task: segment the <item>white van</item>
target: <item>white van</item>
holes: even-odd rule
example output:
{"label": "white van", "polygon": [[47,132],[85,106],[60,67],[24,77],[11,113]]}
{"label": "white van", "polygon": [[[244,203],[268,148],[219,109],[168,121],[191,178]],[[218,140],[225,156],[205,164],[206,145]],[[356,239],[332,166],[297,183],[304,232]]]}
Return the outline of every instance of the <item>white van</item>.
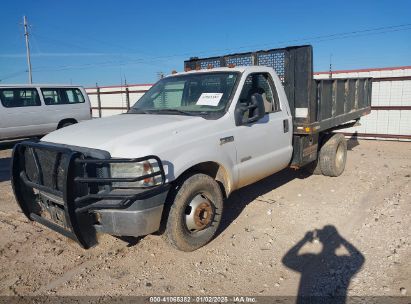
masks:
{"label": "white van", "polygon": [[68,85],[34,85],[0,85],[0,140],[43,135],[60,128],[82,121],[91,119],[91,112],[90,101],[83,87]]}

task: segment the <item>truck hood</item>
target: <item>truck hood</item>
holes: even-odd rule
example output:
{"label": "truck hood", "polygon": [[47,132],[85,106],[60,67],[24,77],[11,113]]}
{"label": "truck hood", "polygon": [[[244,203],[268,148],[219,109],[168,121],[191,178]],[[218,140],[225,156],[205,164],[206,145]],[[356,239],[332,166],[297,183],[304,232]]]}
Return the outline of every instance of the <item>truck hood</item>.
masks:
{"label": "truck hood", "polygon": [[200,117],[173,115],[130,114],[122,114],[99,119],[95,119],[69,126],[55,131],[42,138],[42,141],[89,148],[105,150],[115,157],[137,157],[150,154],[166,146],[178,137],[187,132],[191,132],[195,129],[206,127],[210,121]]}

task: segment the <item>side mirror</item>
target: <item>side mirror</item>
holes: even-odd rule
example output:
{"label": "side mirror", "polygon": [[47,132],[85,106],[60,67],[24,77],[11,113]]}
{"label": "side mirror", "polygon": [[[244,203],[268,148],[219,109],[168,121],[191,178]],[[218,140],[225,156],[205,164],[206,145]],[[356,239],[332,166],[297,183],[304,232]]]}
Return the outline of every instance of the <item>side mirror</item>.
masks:
{"label": "side mirror", "polygon": [[[242,104],[238,104],[235,110],[235,120],[237,126],[252,123],[257,121],[264,117],[265,113],[264,101],[261,94],[255,93],[251,96],[249,105]],[[248,117],[244,117],[244,115],[248,110]]]}

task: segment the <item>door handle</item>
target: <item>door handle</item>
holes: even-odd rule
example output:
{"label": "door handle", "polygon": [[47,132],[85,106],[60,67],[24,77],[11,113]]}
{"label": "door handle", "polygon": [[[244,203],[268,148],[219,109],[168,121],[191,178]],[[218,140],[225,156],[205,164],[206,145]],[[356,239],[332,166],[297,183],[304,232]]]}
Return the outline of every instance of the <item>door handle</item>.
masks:
{"label": "door handle", "polygon": [[289,123],[288,119],[284,119],[283,122],[283,127],[284,133],[287,133],[289,130]]}

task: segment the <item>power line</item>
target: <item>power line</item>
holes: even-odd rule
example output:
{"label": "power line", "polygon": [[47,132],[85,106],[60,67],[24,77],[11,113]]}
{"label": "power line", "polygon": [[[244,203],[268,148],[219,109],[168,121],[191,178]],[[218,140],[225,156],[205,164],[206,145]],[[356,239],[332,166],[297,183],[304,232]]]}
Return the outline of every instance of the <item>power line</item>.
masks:
{"label": "power line", "polygon": [[4,81],[4,80],[12,78],[19,75],[27,73],[27,70],[19,70],[21,71],[12,72],[14,73],[7,74],[4,76],[0,78],[0,82]]}
{"label": "power line", "polygon": [[[411,28],[411,23],[407,24],[395,25],[390,26],[380,27],[354,31],[337,33],[317,36],[294,39],[267,43],[261,44],[253,44],[241,46],[233,48],[218,49],[196,52],[189,52],[171,55],[152,57],[152,59],[158,59],[160,58],[165,59],[175,57],[190,56],[202,54],[209,54],[225,52],[238,52],[238,50],[265,47],[271,47],[274,45],[282,45],[291,43],[312,42],[320,42],[353,37],[381,34],[392,32],[410,30]],[[378,32],[382,30],[386,30],[388,31]]]}
{"label": "power line", "polygon": [[[31,33],[32,38],[33,37],[37,37],[47,41],[46,43],[50,43],[50,41],[53,41],[58,44],[67,46],[72,49],[80,49],[89,51],[94,50],[94,49],[87,46],[82,46],[57,39],[53,38],[48,38],[44,36],[37,33]],[[107,56],[126,57],[131,56],[135,56],[135,54],[123,54],[97,53],[94,55],[99,57],[103,56],[105,57]],[[117,66],[117,65],[121,64],[121,61],[105,61],[102,63],[113,63],[113,66]],[[150,58],[149,59],[145,59],[141,58],[143,59],[139,59],[139,61],[145,61],[141,63],[145,63],[150,65],[151,63],[152,65]],[[71,66],[63,65],[65,66],[59,66],[51,70],[61,70],[60,68],[64,67],[64,71],[66,68],[71,68]],[[89,66],[92,67],[100,65],[98,64],[100,63],[96,64],[86,64],[80,66],[83,67]],[[41,70],[45,70],[41,67],[37,69],[36,70],[36,71]],[[125,64],[129,61],[128,60],[124,60]],[[49,67],[46,67],[47,70],[50,70]]]}
{"label": "power line", "polygon": [[87,51],[88,51],[92,50],[88,47],[84,45],[72,44],[74,43],[69,42],[54,38],[55,37],[47,37],[37,33],[37,32],[33,33],[32,32],[32,36],[36,36],[37,38],[41,38],[46,44],[55,45],[62,45],[68,47],[72,49],[79,49]]}
{"label": "power line", "polygon": [[[364,30],[347,32],[338,33],[318,36],[301,38],[288,40],[279,41],[272,43],[256,44],[236,47],[236,49],[230,48],[208,51],[208,53],[220,52],[230,52],[234,50],[238,52],[238,50],[254,48],[268,47],[272,47],[274,45],[282,45],[292,43],[310,43],[328,41],[340,39],[344,39],[353,37],[373,35],[379,34],[383,34],[391,32],[404,31],[411,29],[411,23],[405,24],[374,28]],[[392,29],[387,31],[377,32],[384,29]],[[206,52],[203,51],[196,54],[203,54]],[[193,56],[193,53],[185,55]],[[371,32],[366,34],[360,35],[366,32]],[[398,27],[400,29],[393,29]]]}
{"label": "power line", "polygon": [[[80,39],[84,38],[84,40],[97,42],[97,43],[108,46],[113,47],[122,51],[127,50],[132,52],[136,55],[140,55],[149,56],[149,54],[142,52],[139,50],[132,48],[131,48],[126,45],[113,43],[111,40],[101,40],[94,37],[95,36],[87,35],[86,33],[82,33],[81,37],[79,36],[75,36]],[[85,43],[82,43],[82,46],[80,46],[64,41],[59,40],[54,37],[52,39],[57,42],[59,41],[64,43],[65,44],[85,49]],[[53,29],[52,27],[51,30],[56,30],[65,31],[68,29],[59,26],[57,25],[53,25]],[[50,39],[44,36],[41,36],[46,39]],[[58,32],[59,37],[60,36],[60,32]],[[86,48],[90,49],[89,47]]]}
{"label": "power line", "polygon": [[411,30],[411,23],[408,24],[394,25],[347,32],[343,32],[331,34],[280,41],[270,43],[247,45],[241,46],[234,48],[217,49],[205,51],[175,54],[152,57],[149,59],[143,59],[143,58],[118,61],[119,60],[112,60],[79,65],[65,65],[54,67],[41,67],[34,70],[39,71],[60,71],[72,69],[85,69],[92,68],[120,66],[128,64],[149,64],[157,61],[158,60],[203,54],[210,54],[226,52],[238,52],[239,50],[263,47],[271,47],[274,45],[283,45],[286,43],[299,43],[303,42],[310,43],[316,43],[340,39],[344,39],[383,34],[401,31]]}

